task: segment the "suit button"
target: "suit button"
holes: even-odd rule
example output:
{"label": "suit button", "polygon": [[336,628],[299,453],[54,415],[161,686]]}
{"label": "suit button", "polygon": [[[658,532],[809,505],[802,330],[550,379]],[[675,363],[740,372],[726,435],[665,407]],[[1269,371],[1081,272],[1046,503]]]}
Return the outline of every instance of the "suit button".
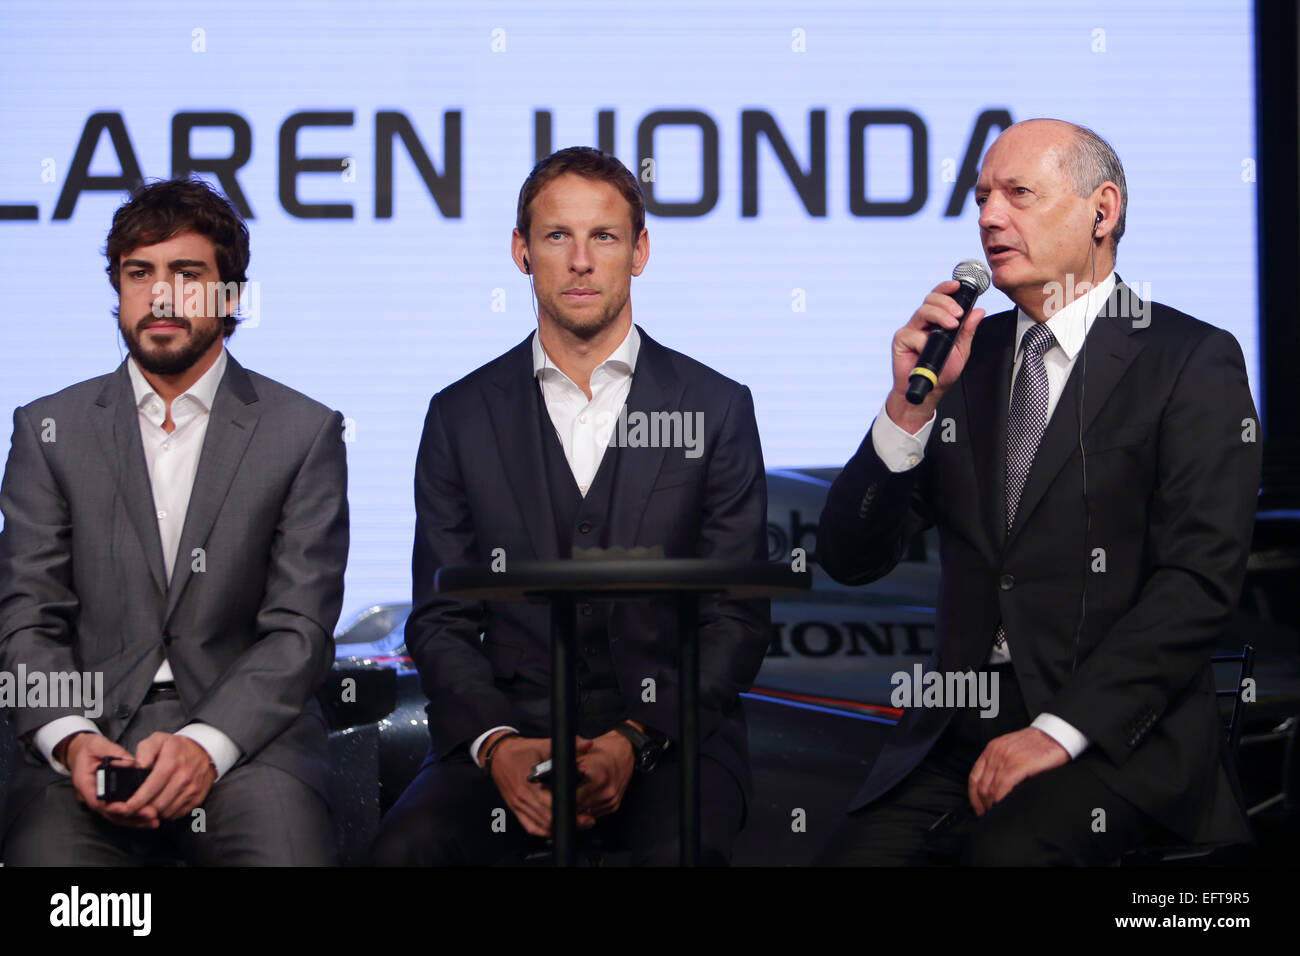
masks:
{"label": "suit button", "polygon": [[580,613],[584,616],[591,616],[593,613],[593,606],[589,603],[584,602],[580,606]]}
{"label": "suit button", "polygon": [[1015,582],[1014,576],[1009,574],[1005,574],[1000,577],[999,584],[1001,590],[1006,591],[1013,589]]}
{"label": "suit button", "polygon": [[172,634],[168,632],[163,634],[162,638],[163,644],[170,646],[173,642],[175,638]]}
{"label": "suit button", "polygon": [[114,712],[115,718],[119,720],[126,720],[131,716],[132,711],[129,705],[124,703],[118,705]]}
{"label": "suit button", "polygon": [[578,528],[579,533],[584,534],[589,534],[593,529],[592,521],[584,520],[579,523]]}
{"label": "suit button", "polygon": [[590,647],[584,647],[584,651],[587,655],[591,656],[595,654],[594,648]]}

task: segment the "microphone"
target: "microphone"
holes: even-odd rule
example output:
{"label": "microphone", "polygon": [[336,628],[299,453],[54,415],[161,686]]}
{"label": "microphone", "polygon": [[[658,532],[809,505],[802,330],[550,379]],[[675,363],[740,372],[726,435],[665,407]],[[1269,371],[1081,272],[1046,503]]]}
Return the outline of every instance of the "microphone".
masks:
{"label": "microphone", "polygon": [[972,310],[975,300],[990,286],[990,275],[983,264],[971,258],[957,265],[951,277],[959,283],[959,288],[950,295],[963,310],[956,329],[936,327],[930,332],[917,364],[910,374],[909,383],[905,396],[910,404],[919,405],[936,385],[938,377],[946,362],[957,334],[961,326]]}

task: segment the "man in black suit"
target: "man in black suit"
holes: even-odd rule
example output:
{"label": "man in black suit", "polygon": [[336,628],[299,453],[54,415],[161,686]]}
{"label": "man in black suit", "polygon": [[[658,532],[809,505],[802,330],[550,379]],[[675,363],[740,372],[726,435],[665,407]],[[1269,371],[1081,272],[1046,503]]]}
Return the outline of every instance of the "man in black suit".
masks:
{"label": "man in black suit", "polygon": [[[12,769],[3,831],[5,864],[120,865],[178,855],[192,864],[252,865],[329,864],[337,857],[327,801],[327,738],[314,692],[329,673],[348,546],[346,460],[339,413],[241,365],[224,349],[238,322],[232,311],[244,286],[249,258],[248,230],[228,201],[202,181],[174,180],[142,185],[115,214],[106,249],[108,276],[120,299],[117,320],[130,357],[114,371],[18,408],[0,498],[0,672],[100,675],[104,696],[89,710],[64,699],[9,711],[22,750]],[[103,757],[151,771],[128,800],[107,802],[96,797],[96,768]]]}
{"label": "man in black suit", "polygon": [[987,319],[977,308],[963,325],[934,389],[919,407],[903,397],[930,327],[956,327],[955,281],[939,284],[893,340],[894,387],[860,448],[831,488],[819,528],[819,559],[834,579],[864,584],[890,572],[911,534],[932,524],[939,528],[942,566],[934,656],[927,670],[946,675],[974,671],[1000,689],[997,717],[949,700],[907,708],[821,859],[828,863],[919,864],[956,859],[975,864],[1098,864],[1152,838],[1244,842],[1250,834],[1225,751],[1208,658],[1237,601],[1249,548],[1260,468],[1255,411],[1240,349],[1231,335],[1160,304],[1142,301],[1111,272],[1125,217],[1126,185],[1116,154],[1091,131],[1055,120],[1031,120],[1005,130],[985,156],[976,190],[982,241],[994,282],[1019,308]]}
{"label": "man in black suit", "polygon": [[[551,832],[551,793],[526,779],[532,766],[550,757],[549,610],[543,606],[440,599],[432,587],[440,566],[559,559],[582,547],[660,547],[665,557],[763,560],[767,486],[749,389],[654,341],[631,322],[630,281],[647,263],[643,200],[636,179],[614,158],[591,148],[570,148],[540,161],[522,186],[512,246],[514,262],[534,283],[539,328],[520,345],[432,397],[414,479],[417,518],[413,560],[414,609],[405,636],[427,697],[431,749],[418,775],[386,817],[372,856],[380,864],[483,864],[520,860]],[[678,859],[678,789],[676,623],[672,603],[656,601],[581,604],[578,646],[579,826],[598,830],[607,846],[628,851],[634,864],[672,864]],[[701,602],[701,859],[723,864],[742,823],[751,786],[745,722],[738,695],[751,686],[768,644],[768,602],[706,599]]]}

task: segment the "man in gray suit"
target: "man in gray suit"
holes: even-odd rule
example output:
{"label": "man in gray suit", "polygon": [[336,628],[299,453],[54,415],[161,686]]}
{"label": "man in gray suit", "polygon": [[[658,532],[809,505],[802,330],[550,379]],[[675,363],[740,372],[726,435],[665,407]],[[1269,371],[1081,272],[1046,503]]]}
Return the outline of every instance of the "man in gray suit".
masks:
{"label": "man in gray suit", "polygon": [[[0,671],[27,679],[8,715],[20,746],[11,772],[2,833],[5,864],[127,864],[168,855],[201,865],[330,864],[336,859],[327,799],[327,740],[322,715],[313,695],[330,669],[348,545],[345,454],[339,413],[239,365],[225,350],[249,258],[247,230],[230,203],[201,181],[173,180],[141,186],[117,212],[107,241],[108,275],[119,296],[118,323],[131,357],[116,370],[18,408],[0,498]],[[96,798],[95,771],[103,758],[152,770],[129,799],[106,803]],[[102,681],[102,700],[72,700],[32,688],[67,686],[73,673]]]}

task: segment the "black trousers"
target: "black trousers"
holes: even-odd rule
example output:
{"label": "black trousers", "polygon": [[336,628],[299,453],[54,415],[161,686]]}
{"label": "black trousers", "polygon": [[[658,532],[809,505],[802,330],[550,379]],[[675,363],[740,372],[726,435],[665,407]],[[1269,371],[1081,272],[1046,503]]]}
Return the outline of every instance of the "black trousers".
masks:
{"label": "black trousers", "polygon": [[905,779],[867,806],[846,815],[815,861],[820,865],[863,866],[937,866],[948,865],[1001,866],[1102,865],[1111,863],[1129,849],[1173,835],[1104,785],[1088,765],[1101,757],[1088,751],[1061,767],[1027,778],[979,818],[969,804],[968,780],[971,769],[989,741],[1028,726],[1030,721],[1011,665],[992,669],[997,673],[1001,709],[996,717],[981,718],[976,708],[960,708],[933,749]]}
{"label": "black trousers", "polygon": [[[157,830],[119,827],[80,804],[69,778],[60,778],[34,797],[13,822],[6,835],[3,856],[6,865],[82,866],[127,866],[164,864],[178,861],[201,866],[317,866],[337,865],[337,846],[327,802],[319,793],[286,771],[252,761],[233,768],[215,784],[201,806],[202,814],[191,813],[173,821],[162,821]],[[187,723],[179,701],[167,699],[143,704],[120,741],[132,753],[140,741],[156,731],[175,732]]]}
{"label": "black trousers", "polygon": [[[528,834],[509,809],[494,783],[462,752],[438,761],[431,752],[417,775],[385,817],[372,849],[371,864],[385,866],[484,866],[525,864],[529,856],[548,850],[548,841]],[[602,850],[608,860],[639,866],[675,866],[679,861],[679,761],[671,747],[651,773],[634,772],[618,811],[598,819],[594,828],[579,832],[579,849]],[[745,814],[745,800],[739,785],[728,769],[708,757],[701,757],[701,862],[706,865],[727,865]]]}

